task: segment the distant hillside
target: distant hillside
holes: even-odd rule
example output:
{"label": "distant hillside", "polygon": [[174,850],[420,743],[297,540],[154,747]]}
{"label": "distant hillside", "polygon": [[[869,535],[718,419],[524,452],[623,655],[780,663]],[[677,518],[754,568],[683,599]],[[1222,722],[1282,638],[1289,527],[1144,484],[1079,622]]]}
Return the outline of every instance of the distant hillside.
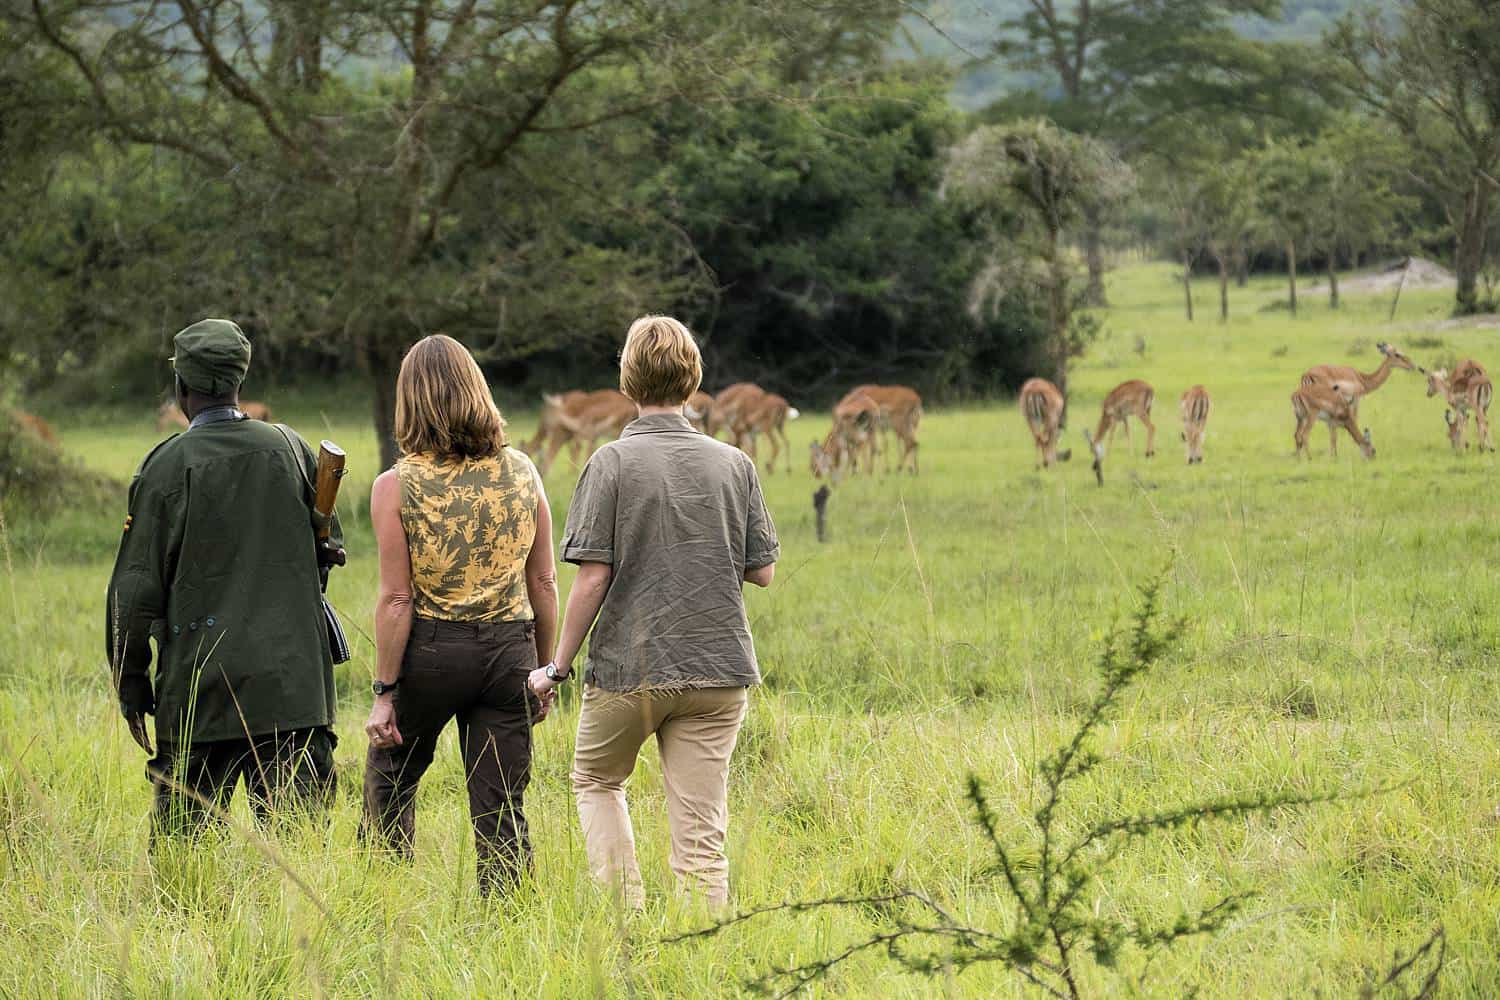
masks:
{"label": "distant hillside", "polygon": [[[904,48],[964,65],[971,60],[965,52],[982,57],[999,32],[999,24],[1027,7],[1027,0],[935,0],[923,10],[936,29],[914,15],[907,19],[908,38]],[[1248,18],[1239,25],[1245,36],[1263,40],[1315,42],[1346,11],[1358,5],[1361,0],[1283,0],[1283,16],[1274,22]],[[965,70],[955,87],[954,100],[963,107],[973,109],[990,103],[1007,91],[1026,84],[1024,78],[1007,73],[1002,67],[980,66]]]}

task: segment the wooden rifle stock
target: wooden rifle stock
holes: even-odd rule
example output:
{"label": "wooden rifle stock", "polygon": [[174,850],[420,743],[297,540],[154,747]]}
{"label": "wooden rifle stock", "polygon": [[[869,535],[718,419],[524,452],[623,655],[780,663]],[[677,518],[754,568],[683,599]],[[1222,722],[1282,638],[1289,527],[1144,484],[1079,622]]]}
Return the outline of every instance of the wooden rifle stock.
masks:
{"label": "wooden rifle stock", "polygon": [[346,453],[331,441],[323,440],[320,445],[316,471],[314,505],[314,510],[317,516],[317,536],[320,541],[328,540],[331,533],[333,513],[342,478],[345,474]]}

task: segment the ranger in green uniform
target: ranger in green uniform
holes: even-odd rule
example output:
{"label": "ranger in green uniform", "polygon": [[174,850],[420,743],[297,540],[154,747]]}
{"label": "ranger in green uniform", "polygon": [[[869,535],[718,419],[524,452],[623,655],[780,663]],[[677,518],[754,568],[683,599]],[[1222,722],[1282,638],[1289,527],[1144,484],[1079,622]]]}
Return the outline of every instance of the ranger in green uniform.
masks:
{"label": "ranger in green uniform", "polygon": [[[250,363],[251,345],[235,323],[212,319],[192,325],[174,337],[177,398],[191,425],[149,453],[131,483],[124,533],[107,593],[107,654],[130,733],[147,753],[153,753],[144,717],[154,715],[158,750],[146,770],[155,787],[155,830],[178,830],[202,824],[206,802],[227,806],[242,776],[257,816],[287,804],[321,804],[332,791],[335,687],[320,594],[320,568],[343,557],[336,524],[332,543],[321,549],[316,542],[309,501],[317,458],[300,436],[277,425],[246,419],[238,407],[238,390]],[[152,638],[157,649],[154,677],[150,672]]]}

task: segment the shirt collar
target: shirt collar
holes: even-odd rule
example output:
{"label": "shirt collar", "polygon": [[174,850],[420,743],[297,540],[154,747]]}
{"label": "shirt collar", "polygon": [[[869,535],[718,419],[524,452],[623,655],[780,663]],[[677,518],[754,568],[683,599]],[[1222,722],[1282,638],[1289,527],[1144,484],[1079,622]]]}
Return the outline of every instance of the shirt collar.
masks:
{"label": "shirt collar", "polygon": [[230,421],[238,421],[246,419],[243,413],[235,406],[226,405],[207,408],[199,412],[192,420],[189,425],[189,430],[208,424]]}
{"label": "shirt collar", "polygon": [[665,413],[638,417],[625,426],[620,435],[623,438],[639,434],[674,432],[697,433],[686,417],[679,413]]}

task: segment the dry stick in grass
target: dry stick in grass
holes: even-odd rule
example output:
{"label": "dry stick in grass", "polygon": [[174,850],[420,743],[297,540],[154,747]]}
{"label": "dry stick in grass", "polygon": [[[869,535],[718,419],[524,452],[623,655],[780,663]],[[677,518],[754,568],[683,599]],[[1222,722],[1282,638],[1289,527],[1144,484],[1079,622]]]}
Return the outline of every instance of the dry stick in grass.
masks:
{"label": "dry stick in grass", "polygon": [[[1140,588],[1141,602],[1127,627],[1116,627],[1106,638],[1097,664],[1103,684],[1066,744],[1038,763],[1043,801],[1029,817],[1033,842],[1016,849],[1008,844],[979,777],[970,774],[966,791],[981,833],[996,858],[1000,897],[1014,905],[1010,930],[998,931],[964,925],[926,894],[910,890],[881,895],[839,897],[786,904],[748,912],[668,940],[709,937],[737,924],[776,912],[805,913],[836,907],[874,908],[887,925],[836,952],[800,964],[773,967],[747,983],[753,990],[785,996],[824,979],[839,965],[860,954],[880,950],[905,970],[929,977],[953,975],[977,964],[998,963],[1051,996],[1079,1000],[1084,960],[1099,968],[1114,968],[1124,947],[1132,945],[1148,956],[1187,937],[1213,935],[1230,927],[1251,894],[1236,891],[1158,927],[1107,915],[1098,906],[1110,864],[1131,840],[1212,821],[1270,813],[1281,808],[1383,793],[1391,788],[1305,793],[1252,793],[1097,821],[1074,833],[1060,815],[1069,789],[1104,761],[1091,745],[1093,735],[1118,708],[1126,690],[1177,645],[1184,622],[1164,619],[1159,604],[1168,569]],[[1017,855],[1037,859],[1021,865]]]}

